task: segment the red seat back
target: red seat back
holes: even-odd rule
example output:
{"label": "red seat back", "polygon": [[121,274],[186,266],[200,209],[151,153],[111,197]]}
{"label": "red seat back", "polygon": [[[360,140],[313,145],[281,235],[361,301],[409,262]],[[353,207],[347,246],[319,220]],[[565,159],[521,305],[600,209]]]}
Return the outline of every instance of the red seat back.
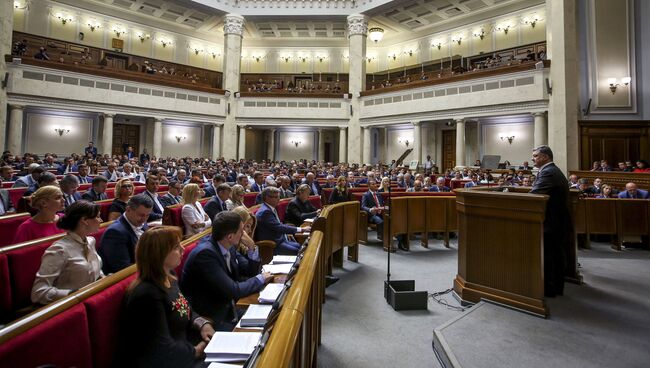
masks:
{"label": "red seat back", "polygon": [[13,206],[18,206],[20,201],[24,194],[28,189],[27,187],[21,187],[17,188],[11,188],[7,189],[10,198],[12,203],[15,205]]}
{"label": "red seat back", "polygon": [[5,189],[7,188],[11,188],[14,184],[16,182],[10,181],[4,181],[6,182],[2,182],[2,184],[1,188]]}
{"label": "red seat back", "polygon": [[9,272],[8,261],[6,255],[0,253],[0,324],[8,321],[10,317],[12,309],[12,301],[11,284],[9,276]]}
{"label": "red seat back", "polygon": [[309,199],[312,205],[318,209],[322,208],[321,197],[319,196],[310,196]]}
{"label": "red seat back", "polygon": [[182,258],[181,262],[177,268],[175,269],[176,275],[179,281],[179,283],[182,276],[182,271],[184,266],[191,251],[198,245],[199,241],[195,241],[185,246],[184,249]]}
{"label": "red seat back", "polygon": [[96,201],[95,203],[99,204],[100,206],[100,217],[101,217],[103,221],[108,221],[109,211],[111,205],[113,201],[114,200],[110,199],[108,200]]}
{"label": "red seat back", "polygon": [[88,190],[92,187],[92,183],[84,183],[80,184],[77,190],[78,192],[82,193]]}
{"label": "red seat back", "polygon": [[109,224],[105,224],[107,225],[100,227],[98,231],[91,234],[89,235],[92,236],[96,241],[96,242],[95,246],[97,250],[100,248],[101,242],[103,235],[110,225]]}
{"label": "red seat back", "polygon": [[183,227],[182,214],[182,205],[175,205],[166,207],[164,211],[169,213],[169,215],[163,217],[163,225],[169,225]]}
{"label": "red seat back", "polygon": [[17,214],[4,216],[0,217],[0,247],[12,244],[12,242],[15,237],[15,232],[19,225],[21,224],[30,217],[30,213],[23,213]]}
{"label": "red seat back", "polygon": [[291,198],[287,198],[280,200],[280,201],[277,206],[276,210],[278,214],[280,221],[284,223],[285,216],[288,205],[291,200]]}
{"label": "red seat back", "polygon": [[35,367],[47,364],[59,367],[66,367],[89,368],[93,366],[91,355],[91,348],[86,311],[83,305],[79,304],[72,307],[53,317],[49,318],[32,328],[7,341],[0,345],[0,361],[3,367]]}
{"label": "red seat back", "polygon": [[250,193],[246,193],[244,194],[243,203],[248,209],[256,204],[255,200],[258,193],[259,192],[252,192]]}
{"label": "red seat back", "polygon": [[106,189],[105,193],[107,197],[107,199],[111,199],[115,198],[115,190],[114,188],[115,187]]}
{"label": "red seat back", "polygon": [[120,315],[123,299],[127,288],[136,277],[136,273],[133,274],[83,301],[83,305],[85,306],[88,320],[88,324],[90,344],[92,351],[92,357],[93,367],[98,368],[107,368],[113,365],[113,360],[116,355],[119,340],[120,328]]}
{"label": "red seat back", "polygon": [[136,195],[144,192],[145,190],[146,192],[146,187],[144,186],[134,186],[134,195]]}
{"label": "red seat back", "polygon": [[472,181],[470,180],[452,180],[450,181],[451,185],[450,187],[452,190],[455,189],[460,188],[464,188],[465,183],[470,182]]}

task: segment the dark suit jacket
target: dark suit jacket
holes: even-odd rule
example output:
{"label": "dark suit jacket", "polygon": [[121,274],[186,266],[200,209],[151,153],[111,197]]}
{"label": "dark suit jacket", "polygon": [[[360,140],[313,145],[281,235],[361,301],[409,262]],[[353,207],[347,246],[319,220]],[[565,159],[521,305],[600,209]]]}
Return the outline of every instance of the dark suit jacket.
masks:
{"label": "dark suit jacket", "polygon": [[175,198],[174,197],[171,193],[167,193],[163,196],[159,197],[159,200],[164,207],[165,205],[165,207],[181,203],[181,197]]}
{"label": "dark suit jacket", "polygon": [[649,197],[649,192],[645,190],[637,189],[636,194],[635,196],[631,196],[629,192],[626,190],[619,193],[618,198],[631,199],[633,198],[638,199],[648,199]]}
{"label": "dark suit jacket", "polygon": [[429,188],[429,192],[449,192],[451,191],[449,187],[445,186],[441,187],[436,186],[438,185],[434,185]]}
{"label": "dark suit jacket", "polygon": [[97,148],[95,147],[89,148],[91,147],[85,147],[84,150],[84,154],[86,155],[90,152],[93,156],[94,157],[98,156],[97,155]]}
{"label": "dark suit jacket", "polygon": [[299,226],[303,223],[305,219],[315,218],[317,214],[317,210],[309,200],[302,202],[297,198],[293,198],[288,204],[285,216],[285,223],[295,224],[293,225]]}
{"label": "dark suit jacket", "polygon": [[9,195],[9,192],[6,190],[0,189],[0,199],[2,202],[5,212],[16,212],[16,211]]}
{"label": "dark suit jacket", "polygon": [[566,233],[570,228],[569,195],[569,187],[567,179],[560,169],[551,163],[539,171],[535,182],[530,192],[536,194],[544,194],[549,196],[546,206],[546,214],[544,224],[544,233],[545,238],[552,234],[553,239],[565,239]]}
{"label": "dark suit jacket", "polygon": [[261,185],[255,182],[251,185],[250,190],[252,192],[262,192],[263,188],[263,184]]}
{"label": "dark suit jacket", "polygon": [[[102,237],[98,252],[102,259],[103,263],[103,268],[104,274],[115,273],[135,263],[135,246],[138,240],[135,233],[123,215],[118,220],[108,227]],[[146,230],[147,224],[142,227]]]}
{"label": "dark suit jacket", "polygon": [[271,208],[265,202],[256,214],[257,222],[256,232],[255,235],[258,240],[271,240],[279,244],[285,241],[285,235],[292,235],[296,233],[296,227],[283,224],[276,217]]}
{"label": "dark suit jacket", "polygon": [[[153,197],[146,189],[143,193],[143,194],[148,196],[152,201],[153,203],[153,207],[148,219],[148,222],[157,221],[163,218],[163,211],[157,206]],[[160,197],[159,195],[159,199],[160,201]]]}
{"label": "dark suit jacket", "polygon": [[90,189],[82,194],[82,199],[89,201],[93,201],[91,202],[107,199],[107,197],[105,193],[97,194],[91,187]]}
{"label": "dark suit jacket", "polygon": [[92,180],[93,178],[89,176],[84,177],[78,176],[80,184],[88,183],[92,183]]}
{"label": "dark suit jacket", "polygon": [[211,220],[214,220],[215,216],[219,213],[223,211],[226,211],[227,209],[225,202],[222,202],[218,196],[214,196],[210,201],[208,201],[204,207],[204,210]]}
{"label": "dark suit jacket", "polygon": [[[72,195],[72,196],[75,201],[75,202],[81,200],[82,198],[81,194],[79,192],[75,191]],[[67,206],[67,200],[66,202],[66,208]],[[64,200],[65,198],[65,193],[64,195]]]}
{"label": "dark suit jacket", "polygon": [[312,184],[314,184],[316,187],[317,192],[314,192],[313,186],[305,182],[305,184],[309,185],[310,189],[310,195],[320,195],[322,191],[322,189],[320,185],[317,180],[314,180]]}
{"label": "dark suit jacket", "polygon": [[329,199],[329,203],[332,204],[341,202],[345,202],[350,200],[350,194],[349,190],[341,191],[336,187],[332,190],[332,192]]}
{"label": "dark suit jacket", "polygon": [[212,185],[208,185],[206,184],[203,189],[204,191],[204,198],[207,197],[211,197],[216,196],[216,190]]}
{"label": "dark suit jacket", "polygon": [[[60,175],[64,175],[67,165],[59,165],[57,169],[57,173]],[[78,170],[78,166],[73,164],[70,170],[68,171],[73,172],[77,172]]]}
{"label": "dark suit jacket", "polygon": [[184,294],[188,299],[192,307],[198,314],[212,319],[216,322],[229,321],[234,317],[231,300],[235,302],[241,298],[259,291],[263,288],[264,284],[254,276],[259,273],[260,263],[248,259],[235,251],[234,247],[229,249],[231,256],[231,273],[227,269],[225,261],[218,244],[210,237],[205,237],[191,252],[183,268],[181,282],[181,288]]}
{"label": "dark suit jacket", "polygon": [[[374,207],[378,206],[371,192],[369,191],[364,194],[362,198],[361,205],[362,210],[370,214],[370,210]],[[377,198],[379,202],[379,207],[385,206],[384,205],[383,197],[380,193],[376,193]]]}

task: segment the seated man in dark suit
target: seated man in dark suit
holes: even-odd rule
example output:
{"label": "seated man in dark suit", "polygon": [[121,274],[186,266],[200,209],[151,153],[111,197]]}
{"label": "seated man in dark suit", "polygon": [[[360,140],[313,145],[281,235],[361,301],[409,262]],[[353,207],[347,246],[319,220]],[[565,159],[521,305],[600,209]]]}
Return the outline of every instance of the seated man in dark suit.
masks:
{"label": "seated man in dark suit", "polygon": [[308,185],[310,189],[310,195],[320,195],[322,191],[322,189],[320,185],[316,179],[315,181],[315,176],[312,172],[308,172],[306,176],[304,181],[305,182],[303,183]]}
{"label": "seated man in dark suit", "polygon": [[[360,208],[368,214],[368,222],[373,223],[377,225],[377,236],[381,241],[383,238],[383,221],[384,203],[382,195],[377,192],[377,185],[376,181],[368,181],[368,191],[363,195]],[[408,249],[404,243],[406,238],[402,235],[397,236],[399,249],[408,251]],[[392,246],[390,251],[393,251]]]}
{"label": "seated man in dark suit", "polygon": [[105,232],[102,237],[98,252],[102,259],[103,263],[103,270],[104,274],[114,273],[135,263],[135,247],[139,238],[148,227],[146,223],[153,206],[153,203],[150,198],[141,194],[131,197],[127,203],[126,210],[123,215],[110,226]]}
{"label": "seated man in dark suit", "polygon": [[57,169],[57,174],[59,175],[63,175],[74,172],[77,172],[78,168],[74,163],[74,159],[71,157],[67,157],[65,160],[64,164],[60,165]]}
{"label": "seated man in dark suit", "polygon": [[443,177],[438,177],[436,180],[436,185],[434,185],[429,188],[429,192],[449,192],[451,191],[449,187],[445,186],[445,178]]}
{"label": "seated man in dark suit", "polygon": [[65,206],[66,208],[75,202],[81,199],[81,194],[77,190],[79,186],[79,182],[78,177],[72,174],[68,174],[63,178],[59,181],[59,185],[62,192],[64,196]]}
{"label": "seated man in dark suit", "polygon": [[313,205],[309,200],[309,194],[310,190],[308,185],[302,183],[299,187],[295,198],[290,201],[287,207],[285,218],[285,223],[300,226],[307,219],[311,219],[317,216],[320,211],[316,208]]}
{"label": "seated man in dark suit", "polygon": [[264,183],[264,177],[262,173],[258,171],[257,171],[253,174],[253,178],[254,182],[252,183],[250,188],[251,192],[260,192],[266,187]]}
{"label": "seated man in dark suit", "polygon": [[226,201],[229,199],[232,191],[232,189],[227,183],[221,183],[217,188],[216,195],[211,198],[206,204],[204,208],[206,213],[210,219],[214,219],[217,214],[223,211],[227,211]]}
{"label": "seated man in dark suit", "polygon": [[211,185],[206,184],[204,187],[204,197],[212,197],[216,195],[216,188],[221,184],[225,183],[227,181],[226,180],[222,175],[218,174],[212,178]]}
{"label": "seated man in dark suit", "polygon": [[271,274],[265,273],[260,273],[260,258],[258,250],[253,244],[246,257],[236,251],[243,233],[243,223],[240,216],[233,212],[224,211],[220,213],[213,219],[212,228],[212,235],[201,240],[197,247],[190,253],[183,268],[180,286],[193,308],[198,314],[212,319],[216,330],[225,331],[232,331],[239,318],[239,312],[236,307],[237,300],[248,295],[258,292],[273,278]]}
{"label": "seated man in dark suit", "polygon": [[0,216],[16,213],[16,209],[13,204],[9,195],[9,192],[5,189],[1,189],[2,179],[0,176]]}
{"label": "seated man in dark suit", "polygon": [[181,203],[182,199],[181,194],[182,185],[178,181],[172,180],[168,186],[168,192],[164,195],[159,198],[161,204],[165,207]]}
{"label": "seated man in dark suit", "polygon": [[256,214],[257,221],[256,234],[257,240],[270,240],[276,242],[275,254],[283,254],[296,255],[301,245],[294,241],[289,239],[287,235],[292,235],[301,232],[308,232],[310,228],[303,228],[286,225],[281,223],[277,213],[276,208],[279,202],[279,198],[280,194],[278,189],[273,187],[267,187],[262,193],[263,204]]}
{"label": "seated man in dark suit", "polygon": [[153,206],[152,210],[149,216],[148,222],[157,221],[161,220],[163,216],[164,208],[163,204],[161,203],[157,192],[159,188],[160,184],[159,177],[151,175],[146,178],[145,187],[146,185],[146,190],[142,193],[151,199]]}
{"label": "seated man in dark suit", "polygon": [[27,190],[23,194],[23,196],[29,196],[36,192],[39,188],[51,185],[57,186],[58,182],[55,175],[49,172],[45,172],[40,175],[35,184],[30,185]]}
{"label": "seated man in dark suit", "polygon": [[637,185],[632,182],[626,183],[626,190],[619,193],[618,198],[631,199],[649,199],[649,192],[641,189],[637,189]]}
{"label": "seated man in dark suit", "polygon": [[92,183],[93,178],[89,176],[88,175],[88,166],[85,164],[81,164],[79,165],[78,166],[78,173],[79,183],[81,184]]}
{"label": "seated man in dark suit", "polygon": [[107,187],[108,181],[104,176],[100,175],[94,177],[92,181],[92,186],[89,190],[82,194],[82,199],[93,202],[95,201],[107,199],[107,196],[105,192]]}
{"label": "seated man in dark suit", "polygon": [[89,142],[89,144],[88,146],[84,148],[84,155],[86,156],[90,153],[94,159],[97,155],[97,148],[95,147],[93,142]]}

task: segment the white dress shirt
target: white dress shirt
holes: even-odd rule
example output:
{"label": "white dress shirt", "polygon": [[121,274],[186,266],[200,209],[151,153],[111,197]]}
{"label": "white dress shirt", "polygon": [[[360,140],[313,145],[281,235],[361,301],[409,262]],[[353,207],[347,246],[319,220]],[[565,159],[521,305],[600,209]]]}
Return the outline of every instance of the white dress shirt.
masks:
{"label": "white dress shirt", "polygon": [[[187,204],[183,205],[182,210],[182,217],[185,227],[185,235],[192,235],[197,234],[207,229],[212,225],[211,220],[206,214],[201,204],[198,201],[193,204]],[[201,227],[197,228],[193,228],[191,225],[198,222],[202,222],[205,224]]]}

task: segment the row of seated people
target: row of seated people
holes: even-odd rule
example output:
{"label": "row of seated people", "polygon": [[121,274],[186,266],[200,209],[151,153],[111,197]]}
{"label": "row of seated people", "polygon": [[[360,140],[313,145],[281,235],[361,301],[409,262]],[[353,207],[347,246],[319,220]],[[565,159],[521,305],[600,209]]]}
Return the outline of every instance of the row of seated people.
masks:
{"label": "row of seated people", "polygon": [[648,199],[650,198],[648,190],[639,189],[636,183],[632,182],[628,182],[625,186],[625,188],[617,188],[612,185],[604,183],[602,178],[595,178],[591,186],[588,178],[579,178],[577,175],[573,174],[569,176],[569,184],[570,188],[579,190],[581,197],[594,198],[610,198],[633,199]]}
{"label": "row of seated people", "polygon": [[650,172],[650,166],[647,161],[643,160],[637,160],[633,165],[633,161],[622,161],[618,162],[616,169],[612,167],[607,160],[601,160],[599,161],[594,161],[590,170],[591,171],[603,171],[607,172],[611,171],[628,172],[641,173],[645,173]]}

